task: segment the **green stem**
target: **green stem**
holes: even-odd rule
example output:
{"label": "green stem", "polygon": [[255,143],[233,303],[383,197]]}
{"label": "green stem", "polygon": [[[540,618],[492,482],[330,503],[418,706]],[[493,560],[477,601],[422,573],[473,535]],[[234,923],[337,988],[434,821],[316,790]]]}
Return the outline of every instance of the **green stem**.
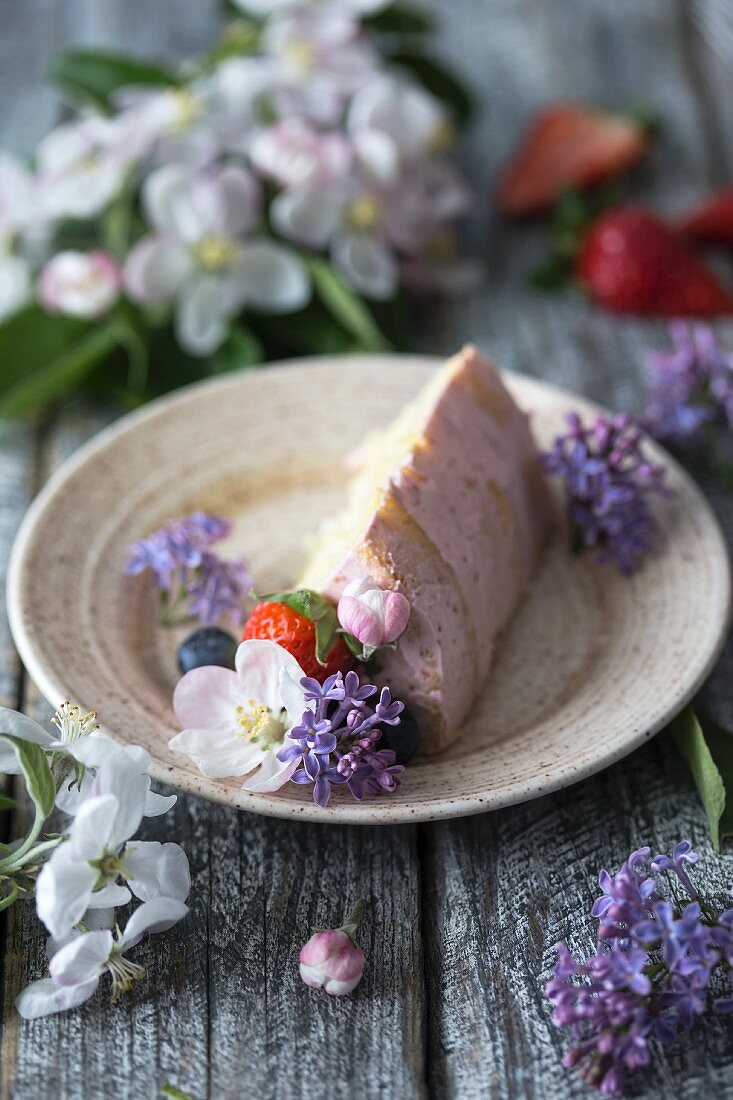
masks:
{"label": "green stem", "polygon": [[0,862],[0,873],[5,873],[11,870],[15,870],[23,856],[26,854],[33,845],[41,831],[45,818],[45,814],[37,806],[34,822],[28,835],[19,848],[12,852],[10,856]]}

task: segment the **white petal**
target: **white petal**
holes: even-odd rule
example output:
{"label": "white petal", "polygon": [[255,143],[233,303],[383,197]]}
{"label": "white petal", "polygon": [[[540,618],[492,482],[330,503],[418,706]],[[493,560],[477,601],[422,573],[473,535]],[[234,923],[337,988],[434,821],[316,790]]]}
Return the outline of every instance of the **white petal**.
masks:
{"label": "white petal", "polygon": [[180,723],[186,727],[205,728],[231,734],[236,730],[236,707],[243,702],[242,693],[237,675],[234,670],[216,666],[202,666],[185,674],[175,687],[173,698],[173,708]]}
{"label": "white petal", "polygon": [[357,157],[361,164],[374,179],[383,183],[394,181],[398,176],[400,168],[399,148],[393,138],[381,131],[370,129],[359,130],[354,136],[353,141]]}
{"label": "white petal", "polygon": [[178,734],[169,741],[169,749],[189,755],[204,775],[214,778],[245,775],[260,763],[265,751],[257,748],[243,738],[225,735],[218,731],[203,729],[187,729]]}
{"label": "white petal", "polygon": [[[41,726],[30,718],[23,714],[0,706],[0,733],[4,733],[23,741],[27,741],[46,747],[54,738]],[[21,771],[14,749],[0,738],[0,773],[19,775]]]}
{"label": "white petal", "polygon": [[55,804],[58,809],[70,816],[75,816],[86,799],[90,797],[94,776],[92,772],[87,770],[82,777],[81,782],[77,784],[74,772],[69,772],[60,786],[56,796]]}
{"label": "white petal", "polygon": [[314,190],[304,188],[286,192],[281,192],[273,201],[270,208],[270,215],[273,225],[279,234],[297,243],[316,248],[325,247],[334,231],[341,215],[342,203],[340,195],[332,189],[326,188]]}
{"label": "white petal", "polygon": [[184,917],[188,912],[188,907],[181,901],[175,898],[167,897],[159,897],[140,906],[132,915],[119,942],[119,950],[129,949],[139,942],[145,933],[152,934],[167,930]]}
{"label": "white petal", "polygon": [[86,862],[78,861],[67,842],[54,851],[50,860],[42,869],[37,879],[35,896],[38,915],[52,936],[58,938],[64,936],[82,917],[88,906],[98,872]]}
{"label": "white petal", "polygon": [[288,727],[291,728],[300,723],[305,709],[315,710],[315,701],[306,702],[304,695],[304,690],[300,682],[304,674],[300,666],[296,671],[289,667],[284,667],[280,670],[279,679],[279,689],[281,702],[288,715]]}
{"label": "white petal", "polygon": [[31,1020],[77,1007],[92,997],[99,984],[99,978],[95,977],[88,982],[68,987],[57,986],[51,978],[40,980],[31,984],[16,998],[15,1007],[24,1019]]}
{"label": "white petal", "polygon": [[185,280],[193,269],[193,262],[187,249],[174,239],[161,236],[150,236],[140,240],[128,256],[123,272],[126,289],[132,299],[141,304],[163,304],[173,301]]}
{"label": "white petal", "polygon": [[174,843],[144,842],[133,842],[127,846],[124,857],[124,875],[134,893],[143,901],[149,901],[162,896],[185,900],[189,893],[191,884],[189,864],[185,853],[179,845]]}
{"label": "white petal", "polygon": [[[189,182],[191,178],[190,172],[183,165],[171,164],[163,167],[151,173],[144,182],[142,188],[142,204],[147,217],[156,230],[161,233],[168,233],[183,240],[197,239],[203,231],[189,235],[191,216]],[[196,222],[195,212],[192,219]]]}
{"label": "white petal", "polygon": [[272,641],[261,639],[253,639],[242,642],[238,647],[235,658],[235,666],[240,688],[240,692],[244,699],[251,697],[257,702],[263,704],[277,716],[283,706],[280,689],[281,671],[285,671],[298,683],[304,674],[296,659],[285,649]]}
{"label": "white petal", "polygon": [[176,335],[181,347],[192,355],[202,357],[212,354],[224,341],[228,333],[230,311],[229,304],[222,292],[222,278],[193,274],[182,287],[176,315]]}
{"label": "white petal", "polygon": [[149,777],[140,771],[139,764],[134,758],[124,753],[120,753],[98,769],[91,789],[94,797],[112,795],[116,801],[111,822],[107,827],[109,831],[108,847],[117,847],[132,836],[138,829],[142,821],[147,791],[150,785]]}
{"label": "white petal", "polygon": [[[85,923],[89,912],[97,910],[107,912],[112,908],[118,907],[128,904],[131,899],[130,891],[126,887],[113,883],[109,883],[91,894],[88,901],[88,912],[85,916]],[[91,928],[93,924],[87,924]]]}
{"label": "white petal", "polygon": [[334,263],[338,266],[355,289],[374,299],[388,299],[396,293],[398,285],[398,269],[393,254],[384,244],[373,237],[363,234],[346,234],[336,238],[333,243],[332,252]]}
{"label": "white petal", "polygon": [[[93,860],[99,858],[107,848],[112,846],[114,820],[119,808],[117,799],[112,793],[95,790],[96,777],[92,785],[90,797],[83,802],[71,826],[68,847],[70,856],[78,860]],[[65,845],[52,854],[51,863],[61,853],[67,850]]]}
{"label": "white petal", "polygon": [[271,242],[247,242],[236,268],[236,273],[243,291],[243,300],[246,305],[264,312],[279,313],[293,312],[305,306],[311,297],[310,278],[303,262],[289,249]]}
{"label": "white petal", "polygon": [[300,765],[300,761],[296,759],[287,763],[280,762],[277,758],[276,752],[279,747],[275,750],[267,753],[259,768],[250,777],[246,778],[242,785],[243,790],[264,792],[277,790],[287,782]]}
{"label": "white petal", "polygon": [[86,932],[71,941],[58,951],[50,961],[49,968],[51,976],[57,985],[66,986],[75,986],[99,977],[103,971],[113,947],[113,936],[109,930]]}
{"label": "white petal", "polygon": [[160,816],[168,812],[177,802],[177,795],[164,796],[150,790],[147,791],[145,802],[144,817],[155,817]]}
{"label": "white petal", "polygon": [[215,177],[215,184],[218,195],[220,231],[224,236],[232,236],[249,229],[255,222],[259,214],[260,198],[259,188],[253,176],[243,169],[229,164],[221,169]]}

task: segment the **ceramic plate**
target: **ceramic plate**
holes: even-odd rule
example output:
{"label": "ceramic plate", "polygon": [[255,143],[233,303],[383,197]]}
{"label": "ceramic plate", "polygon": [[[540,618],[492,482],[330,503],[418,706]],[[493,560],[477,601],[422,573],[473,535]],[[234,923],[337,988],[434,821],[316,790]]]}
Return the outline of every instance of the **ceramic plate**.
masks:
{"label": "ceramic plate", "polygon": [[[725,544],[710,508],[690,479],[664,454],[675,496],[657,505],[662,536],[654,558],[630,581],[588,559],[570,556],[560,531],[534,584],[505,638],[494,669],[457,742],[440,756],[414,759],[397,794],[358,803],[339,791],[325,810],[313,805],[307,789],[291,784],[273,795],[242,792],[235,780],[212,781],[166,745],[177,728],[169,700],[177,678],[175,652],[182,633],[158,628],[152,587],[143,579],[123,576],[128,547],[166,519],[203,508],[232,518],[235,530],[223,551],[248,556],[259,592],[283,589],[298,575],[305,537],[343,501],[342,458],[372,426],[387,423],[439,365],[435,359],[403,356],[309,359],[200,384],[155,402],[104,431],[57,472],[29,510],[15,545],[8,581],[10,620],[21,656],[43,694],[56,705],[66,698],[98,710],[103,730],[116,739],[145,745],[153,758],[153,777],[202,797],[263,814],[336,822],[381,823],[448,818],[510,805],[571,784],[621,758],[666,724],[703,683],[721,647],[729,617],[730,581]],[[506,377],[516,400],[531,413],[539,445],[548,446],[569,406],[596,412],[587,401],[527,377]]]}

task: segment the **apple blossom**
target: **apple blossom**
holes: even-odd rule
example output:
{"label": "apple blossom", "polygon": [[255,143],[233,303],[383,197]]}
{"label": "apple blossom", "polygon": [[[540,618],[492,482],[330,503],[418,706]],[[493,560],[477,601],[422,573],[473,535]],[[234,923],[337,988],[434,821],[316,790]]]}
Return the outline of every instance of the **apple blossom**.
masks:
{"label": "apple blossom", "polygon": [[363,658],[367,661],[378,647],[395,642],[405,630],[410,616],[410,605],[403,593],[381,589],[367,576],[362,576],[350,582],[344,589],[338,603],[337,612],[339,621],[344,630],[355,638],[363,647]]}
{"label": "apple blossom", "polygon": [[37,286],[39,302],[47,311],[87,319],[95,319],[108,312],[118,299],[122,280],[121,270],[110,254],[99,250],[87,253],[72,251],[61,251],[51,258],[41,272]]}
{"label": "apple blossom", "polygon": [[312,988],[323,988],[327,994],[338,996],[351,993],[361,979],[365,965],[365,956],[361,948],[357,946],[352,937],[356,925],[348,925],[341,928],[317,931],[301,949],[299,959],[299,969],[302,980]]}
{"label": "apple blossom", "polygon": [[304,265],[292,251],[262,236],[244,236],[257,222],[260,206],[259,188],[248,171],[231,165],[196,174],[179,165],[169,165],[149,175],[143,187],[143,204],[155,233],[140,240],[126,260],[125,279],[129,295],[142,305],[176,303],[176,330],[180,344],[193,355],[210,355],[226,339],[230,320],[245,306],[266,312],[291,312],[305,305],[310,295],[310,282]]}
{"label": "apple blossom", "polygon": [[93,115],[60,125],[41,140],[36,151],[38,191],[41,213],[47,217],[58,218],[68,217],[89,218],[99,214],[121,192],[127,171],[139,152],[134,132],[117,119]]}
{"label": "apple blossom", "polygon": [[247,775],[242,788],[253,791],[272,791],[284,785],[299,765],[299,758],[283,763],[276,756],[288,743],[287,734],[302,718],[304,711],[313,708],[307,701],[300,682],[304,674],[295,658],[282,647],[269,640],[253,639],[241,643],[237,651],[234,670],[211,665],[193,669],[180,680],[174,692],[173,706],[177,717],[187,728],[170,740],[169,748],[189,755],[205,775],[216,778]]}
{"label": "apple blossom", "polygon": [[392,75],[382,74],[357,91],[350,104],[347,119],[347,127],[356,145],[369,160],[370,136],[379,135],[382,140],[387,139],[392,145],[392,162],[395,167],[420,161],[444,147],[451,137],[448,114],[442,104],[428,92],[414,83]]}
{"label": "apple blossom", "polygon": [[347,138],[339,132],[322,133],[317,131],[302,119],[290,118],[283,120],[259,133],[252,143],[250,155],[253,164],[259,172],[286,187],[291,188],[306,184],[320,185],[346,178],[352,163],[352,151]]}
{"label": "apple blossom", "polygon": [[15,1002],[20,1015],[27,1019],[33,1019],[78,1006],[93,996],[103,975],[108,972],[112,977],[114,997],[129,990],[133,982],[143,976],[144,968],[128,959],[125,954],[138,944],[144,935],[162,932],[170,928],[187,914],[189,908],[175,897],[159,897],[140,906],[129,919],[124,932],[113,933],[109,929],[86,931],[72,937],[52,955],[49,966],[50,978],[34,982],[19,995]]}

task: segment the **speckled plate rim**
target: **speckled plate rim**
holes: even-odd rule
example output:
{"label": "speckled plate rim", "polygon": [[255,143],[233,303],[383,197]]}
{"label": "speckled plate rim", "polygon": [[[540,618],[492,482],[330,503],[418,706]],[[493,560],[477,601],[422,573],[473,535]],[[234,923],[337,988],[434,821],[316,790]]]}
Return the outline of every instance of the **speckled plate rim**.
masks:
{"label": "speckled plate rim", "polygon": [[[289,802],[270,795],[221,786],[217,781],[156,760],[151,754],[150,776],[185,792],[220,804],[282,819],[302,819],[334,824],[393,824],[450,819],[504,808],[561,790],[601,771],[628,755],[667,725],[688,704],[710,674],[723,647],[731,621],[731,566],[724,537],[711,507],[691,478],[667,452],[663,452],[665,460],[696,495],[717,544],[716,555],[722,586],[720,600],[710,610],[709,646],[687,667],[685,677],[677,682],[670,696],[651,709],[643,727],[630,731],[624,742],[606,750],[600,749],[593,759],[580,767],[571,760],[559,762],[553,774],[528,781],[519,779],[482,796],[466,795],[395,806],[388,798],[360,803],[343,800],[323,810],[312,802]],[[19,528],[11,552],[7,576],[7,607],[12,636],[25,668],[44,697],[55,701],[70,695],[62,677],[47,667],[35,643],[33,627],[23,617],[24,591],[33,582],[24,568],[25,559],[35,540],[46,509],[78,471],[114,441],[148,421],[215,388],[231,386],[234,390],[250,372],[238,372],[198,382],[155,400],[106,427],[75,452],[51,477],[31,504]],[[312,356],[267,365],[267,372],[303,371],[331,360],[342,371],[345,364],[364,364],[374,359],[408,362],[435,369],[443,360],[434,356],[381,354],[377,356]],[[603,412],[602,406],[543,380],[504,372],[510,378],[520,378],[573,404]],[[128,743],[102,724],[100,732],[121,743]],[[89,707],[95,704],[79,699],[80,705]]]}

